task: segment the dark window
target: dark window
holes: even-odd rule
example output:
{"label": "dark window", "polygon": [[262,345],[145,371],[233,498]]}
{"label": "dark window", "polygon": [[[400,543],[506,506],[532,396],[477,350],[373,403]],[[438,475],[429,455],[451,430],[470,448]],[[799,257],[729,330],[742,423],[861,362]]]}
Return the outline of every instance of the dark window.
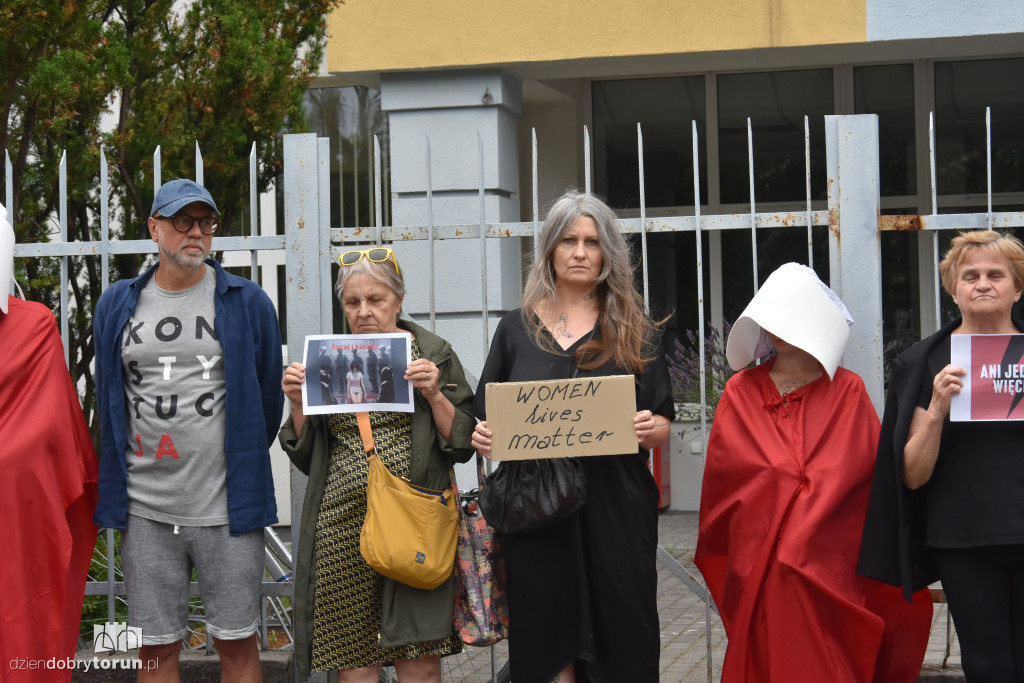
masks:
{"label": "dark window", "polygon": [[[881,245],[883,337],[885,360],[889,361],[896,355],[906,350],[921,338],[921,320],[918,257],[919,234],[915,232],[899,231],[887,231],[880,234]],[[911,209],[904,208],[892,211],[899,214],[914,213]]]}
{"label": "dark window", "polygon": [[[649,281],[652,315],[656,320],[672,313],[662,336],[663,351],[670,354],[676,338],[686,339],[686,331],[698,329],[696,250],[696,237],[694,232],[677,233],[655,233],[648,236]],[[707,262],[709,243],[709,233],[705,231],[701,233],[703,249],[703,289],[704,293],[706,324],[721,324],[709,319],[708,293],[710,289],[710,270]],[[639,259],[640,247],[637,237],[632,237],[633,250]],[[637,269],[637,291],[642,291],[641,274]]]}
{"label": "dark window", "polygon": [[813,199],[824,199],[826,195],[826,158],[824,144],[824,115],[834,113],[832,69],[721,75],[717,80],[719,116],[719,168],[722,204],[749,203],[749,179],[747,117],[751,119],[754,158],[755,198],[757,202],[802,201],[806,199],[806,178],[804,116],[809,117],[812,193]]}
{"label": "dark window", "polygon": [[[692,120],[698,122],[700,177],[707,178],[704,77],[684,77],[594,82],[593,88],[594,152],[594,189],[615,209],[638,209],[640,205],[638,162],[637,123],[641,123],[644,139],[645,199],[648,207],[693,206]],[[701,203],[707,203],[706,181],[701,183]]]}
{"label": "dark window", "polygon": [[[730,323],[736,320],[754,295],[750,230],[726,230],[722,232],[723,300],[723,314]],[[775,269],[787,262],[808,263],[807,226],[795,227],[759,229],[757,233],[758,249],[758,285],[762,284]],[[829,283],[828,233],[826,226],[812,227],[814,269],[822,281]]]}
{"label": "dark window", "polygon": [[288,344],[287,314],[287,282],[286,267],[284,264],[276,266],[277,274],[277,292],[276,301],[282,340],[282,344]]}
{"label": "dark window", "polygon": [[987,192],[986,107],[991,107],[992,137],[993,192],[1015,192],[1024,190],[1024,97],[1024,58],[955,62],[942,62],[934,64],[937,183],[939,194],[983,194]]}
{"label": "dark window", "polygon": [[[373,226],[374,180],[373,139],[376,134],[381,147],[381,162],[385,167],[381,181],[386,184],[389,174],[386,167],[389,157],[389,134],[387,118],[380,108],[379,92],[361,86],[311,89],[304,95],[307,121],[318,136],[330,138],[331,225],[343,227]],[[382,188],[383,224],[390,225],[389,193],[385,184]]]}
{"label": "dark window", "polygon": [[917,194],[916,170],[914,69],[912,64],[854,67],[855,114],[877,114],[879,119],[879,153],[881,196],[898,196],[913,195]]}

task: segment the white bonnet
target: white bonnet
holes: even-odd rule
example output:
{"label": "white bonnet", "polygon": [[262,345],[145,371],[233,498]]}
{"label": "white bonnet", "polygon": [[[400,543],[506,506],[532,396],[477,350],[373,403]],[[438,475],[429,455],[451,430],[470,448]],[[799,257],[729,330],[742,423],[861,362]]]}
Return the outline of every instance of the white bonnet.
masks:
{"label": "white bonnet", "polygon": [[813,355],[823,365],[831,380],[840,361],[849,337],[849,328],[854,322],[848,310],[836,294],[818,278],[813,269],[797,263],[787,263],[775,270],[764,283],[732,327],[726,347],[727,359],[733,370],[740,370],[756,359],[764,356],[773,348],[766,331]]}

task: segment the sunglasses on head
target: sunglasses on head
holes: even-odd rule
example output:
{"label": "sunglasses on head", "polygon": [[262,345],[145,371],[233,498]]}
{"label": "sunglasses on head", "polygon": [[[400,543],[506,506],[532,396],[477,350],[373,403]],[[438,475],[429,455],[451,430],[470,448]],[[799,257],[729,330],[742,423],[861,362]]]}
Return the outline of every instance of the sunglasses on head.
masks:
{"label": "sunglasses on head", "polygon": [[378,247],[374,248],[359,250],[353,250],[343,253],[340,257],[340,263],[342,267],[354,265],[365,257],[370,261],[376,263],[381,263],[386,262],[389,258],[394,265],[397,273],[401,274],[396,258],[392,249],[385,247]]}

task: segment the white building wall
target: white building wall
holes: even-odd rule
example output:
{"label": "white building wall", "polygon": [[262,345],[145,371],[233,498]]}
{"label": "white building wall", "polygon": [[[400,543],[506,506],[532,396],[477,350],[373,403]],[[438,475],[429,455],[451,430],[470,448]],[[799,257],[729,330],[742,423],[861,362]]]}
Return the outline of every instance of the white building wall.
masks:
{"label": "white building wall", "polygon": [[583,149],[582,130],[583,124],[582,85],[578,95],[573,97],[536,82],[524,84],[530,96],[525,103],[519,122],[519,153],[520,214],[525,222],[533,220],[532,131],[536,130],[538,149],[538,204],[539,216],[542,221],[548,207],[569,188],[584,188],[582,169]]}
{"label": "white building wall", "polygon": [[1000,0],[975,0],[969,3],[958,0],[866,0],[867,41],[883,41],[928,38],[935,38],[1024,32],[1024,2]]}
{"label": "white building wall", "polygon": [[[510,222],[519,220],[519,175],[517,153],[517,119],[522,109],[522,87],[519,80],[497,69],[383,74],[381,80],[381,106],[389,115],[391,154],[392,225],[399,226],[479,224],[482,216],[486,222]],[[483,271],[480,240],[435,241],[434,246],[434,309],[437,333],[451,343],[473,381],[479,377],[485,360],[485,338],[492,336],[500,314],[518,306],[521,290],[520,240],[514,239],[486,241],[486,285],[488,317],[486,331],[482,311]],[[428,328],[430,324],[430,243],[419,241],[394,245],[407,288],[403,311]],[[469,464],[455,468],[462,488],[475,487],[475,468]]]}
{"label": "white building wall", "polygon": [[[515,221],[519,218],[517,142],[517,119],[522,107],[522,87],[520,81],[497,69],[486,70],[383,74],[381,81],[381,107],[390,114],[392,221],[395,226],[426,226],[432,217],[433,225],[478,224],[481,219],[481,146],[483,159],[483,211],[486,222]],[[438,333],[451,342],[467,370],[478,377],[484,362],[480,243],[469,239],[434,243],[434,306]],[[488,326],[491,335],[500,314],[517,306],[520,294],[520,249],[518,239],[487,241],[487,307],[492,312]],[[430,303],[430,245],[422,241],[394,245],[408,289],[403,311],[429,327]],[[431,200],[428,206],[428,138]]]}

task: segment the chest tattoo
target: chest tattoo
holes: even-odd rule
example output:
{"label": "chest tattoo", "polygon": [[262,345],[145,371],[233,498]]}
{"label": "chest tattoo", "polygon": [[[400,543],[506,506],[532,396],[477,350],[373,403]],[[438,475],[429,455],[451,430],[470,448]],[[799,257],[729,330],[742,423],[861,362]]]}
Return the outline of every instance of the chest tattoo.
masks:
{"label": "chest tattoo", "polygon": [[568,322],[566,314],[562,314],[555,323],[553,327],[553,337],[563,337],[569,339],[573,338],[573,336],[568,330]]}

